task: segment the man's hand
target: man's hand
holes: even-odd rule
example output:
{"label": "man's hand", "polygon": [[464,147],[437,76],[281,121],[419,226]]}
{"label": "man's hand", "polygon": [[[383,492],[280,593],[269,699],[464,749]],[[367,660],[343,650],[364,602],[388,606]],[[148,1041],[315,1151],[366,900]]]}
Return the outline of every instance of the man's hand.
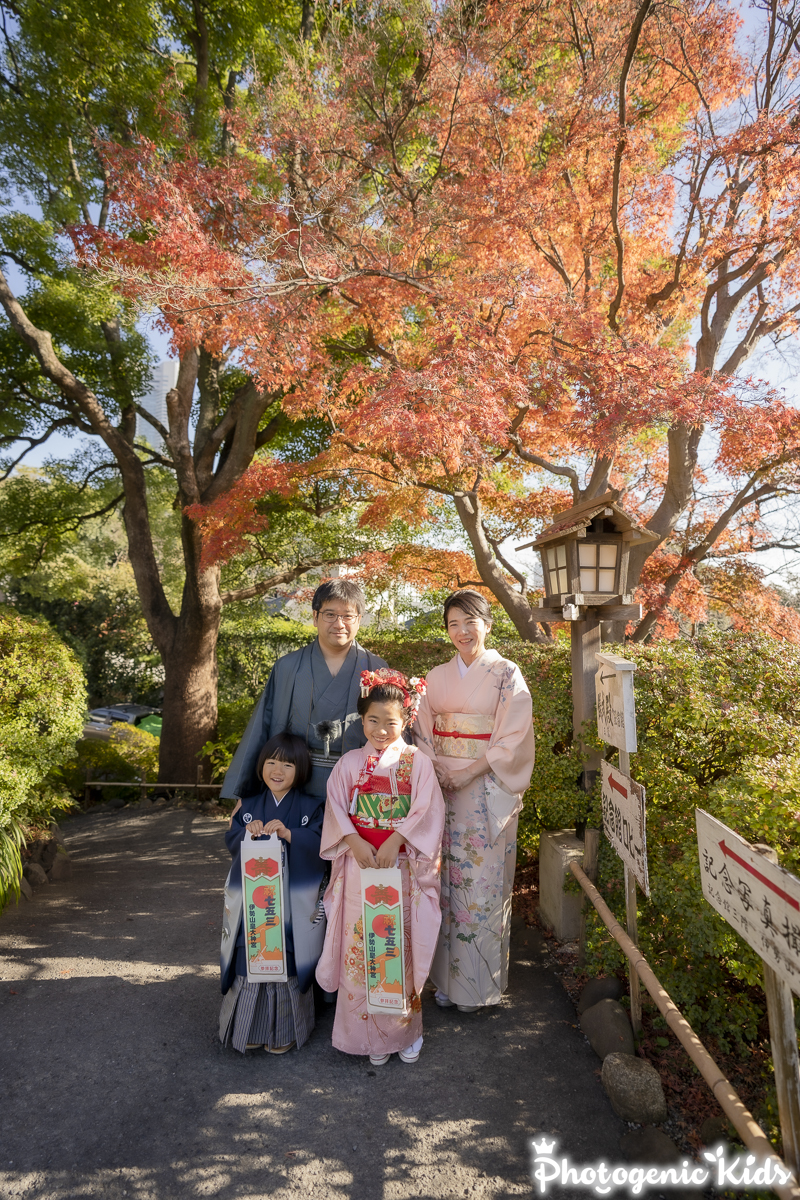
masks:
{"label": "man's hand", "polygon": [[357,834],[352,834],[347,836],[343,839],[347,844],[350,851],[360,868],[376,868],[376,862],[374,849],[371,844],[364,840]]}
{"label": "man's hand", "polygon": [[291,832],[279,819],[274,819],[263,826],[263,833],[268,835],[273,834],[277,834],[282,840],[291,843]]}
{"label": "man's hand", "polygon": [[378,868],[387,868],[396,866],[399,849],[403,842],[403,838],[398,832],[393,832],[382,844],[377,850],[375,856],[376,864]]}

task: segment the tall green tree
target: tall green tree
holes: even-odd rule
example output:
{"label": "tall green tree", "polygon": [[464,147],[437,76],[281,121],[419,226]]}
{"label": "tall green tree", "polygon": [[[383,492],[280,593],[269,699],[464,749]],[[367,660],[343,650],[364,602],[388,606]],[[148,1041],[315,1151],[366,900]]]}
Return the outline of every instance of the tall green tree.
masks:
{"label": "tall green tree", "polygon": [[[80,0],[44,6],[33,0],[13,4],[1,2],[0,157],[6,210],[0,215],[0,254],[22,277],[16,289],[0,271],[0,300],[8,321],[0,337],[0,448],[6,448],[6,472],[56,432],[96,436],[100,449],[73,464],[71,516],[93,517],[83,501],[97,498],[91,485],[103,478],[111,489],[100,507],[121,506],[129,560],[147,627],[164,665],[164,720],[160,768],[162,778],[194,780],[198,751],[214,734],[216,723],[216,648],[222,604],[253,597],[323,564],[326,551],[309,538],[254,565],[236,587],[224,588],[219,567],[201,565],[201,536],[187,506],[211,503],[239,481],[256,454],[285,434],[280,387],[268,390],[234,368],[235,345],[215,343],[213,332],[181,343],[178,383],[168,398],[168,425],[154,426],[149,445],[136,439],[136,421],[151,365],[149,350],[124,296],[87,280],[72,264],[65,233],[78,224],[89,236],[104,232],[114,217],[113,191],[101,147],[147,143],[203,180],[203,172],[236,168],[235,113],[246,109],[251,90],[272,78],[281,53],[314,35],[314,4],[225,2],[159,3]],[[153,530],[152,472],[169,471],[178,521],[182,579],[177,599],[166,584]],[[217,217],[209,195],[209,221]],[[54,529],[65,514],[54,512]]]}

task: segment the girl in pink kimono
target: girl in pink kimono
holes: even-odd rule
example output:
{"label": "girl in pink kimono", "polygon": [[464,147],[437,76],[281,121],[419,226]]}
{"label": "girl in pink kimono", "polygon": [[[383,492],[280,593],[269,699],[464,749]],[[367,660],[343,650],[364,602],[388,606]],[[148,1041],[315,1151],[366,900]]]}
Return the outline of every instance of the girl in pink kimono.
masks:
{"label": "girl in pink kimono", "polygon": [[449,595],[444,606],[444,625],[458,652],[450,662],[430,670],[415,732],[416,744],[433,760],[446,800],[446,826],[443,844],[441,889],[442,925],[431,973],[440,1007],[456,1006],[464,1013],[499,1002],[507,985],[511,904],[515,867],[518,814],[535,765],[531,696],[518,667],[484,645],[491,626],[491,609],[480,593],[467,589]]}
{"label": "girl in pink kimono", "polygon": [[[403,740],[403,730],[413,719],[425,684],[384,668],[362,672],[362,696],[358,705],[368,745],[345,753],[334,767],[329,780],[320,856],[333,862],[331,877],[324,901],[328,929],[316,976],[324,991],[338,991],[332,1041],[335,1048],[351,1054],[369,1055],[372,1065],[384,1065],[394,1051],[408,1064],[418,1059],[423,1040],[420,996],[431,964],[441,920],[439,897],[439,865],[444,819],[444,802],[431,759]],[[401,1015],[367,1012],[361,881],[361,869],[396,867],[402,872],[406,1011]]]}

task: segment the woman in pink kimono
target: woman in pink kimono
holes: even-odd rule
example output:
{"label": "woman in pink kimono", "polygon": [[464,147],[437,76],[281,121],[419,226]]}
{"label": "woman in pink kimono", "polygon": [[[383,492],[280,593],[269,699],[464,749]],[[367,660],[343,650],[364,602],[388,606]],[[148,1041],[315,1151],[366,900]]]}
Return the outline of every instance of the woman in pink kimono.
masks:
{"label": "woman in pink kimono", "polygon": [[515,873],[518,816],[534,765],[534,741],[531,696],[518,667],[484,645],[492,623],[489,603],[477,592],[467,589],[450,594],[444,605],[444,625],[457,651],[453,660],[430,671],[415,730],[415,743],[432,759],[446,799],[446,824],[442,854],[441,893],[442,925],[431,971],[438,1005],[468,1012],[499,1002],[507,985],[512,887]]}
{"label": "woman in pink kimono", "polygon": [[[326,940],[315,974],[324,991],[338,991],[332,1041],[335,1048],[351,1054],[368,1055],[373,1066],[384,1065],[395,1051],[406,1064],[417,1061],[422,1044],[421,991],[427,979],[441,921],[438,874],[444,821],[444,802],[432,762],[403,739],[403,730],[414,717],[424,685],[387,668],[362,672],[362,696],[358,706],[367,740],[366,746],[342,755],[329,778],[320,856],[333,862],[331,877],[324,899],[327,922]],[[367,1011],[361,880],[362,869],[396,867],[401,871],[404,935],[406,1008],[399,1015]]]}

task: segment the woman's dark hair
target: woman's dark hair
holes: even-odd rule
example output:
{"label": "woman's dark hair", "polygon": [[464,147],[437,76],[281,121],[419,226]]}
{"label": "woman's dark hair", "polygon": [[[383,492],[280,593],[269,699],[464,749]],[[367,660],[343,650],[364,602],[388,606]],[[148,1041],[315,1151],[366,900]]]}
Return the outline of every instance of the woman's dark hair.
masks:
{"label": "woman's dark hair", "polygon": [[404,693],[396,684],[379,684],[372,688],[368,695],[359,697],[357,704],[357,710],[360,716],[365,716],[372,703],[391,702],[399,703],[405,720],[411,715],[412,707],[408,702]]}
{"label": "woman's dark hair", "polygon": [[464,589],[452,593],[444,600],[444,627],[447,628],[449,610],[456,607],[470,617],[481,618],[490,625],[493,619],[490,605],[483,595],[471,589]]}
{"label": "woman's dark hair", "polygon": [[307,744],[300,736],[284,732],[272,736],[263,747],[258,757],[256,769],[258,780],[263,783],[262,774],[264,765],[268,758],[294,765],[296,772],[293,787],[302,788],[311,774],[311,761]]}
{"label": "woman's dark hair", "polygon": [[366,605],[363,593],[359,585],[352,581],[338,578],[325,581],[316,590],[312,598],[312,612],[319,613],[326,602],[336,600],[353,606],[360,617],[364,615]]}

